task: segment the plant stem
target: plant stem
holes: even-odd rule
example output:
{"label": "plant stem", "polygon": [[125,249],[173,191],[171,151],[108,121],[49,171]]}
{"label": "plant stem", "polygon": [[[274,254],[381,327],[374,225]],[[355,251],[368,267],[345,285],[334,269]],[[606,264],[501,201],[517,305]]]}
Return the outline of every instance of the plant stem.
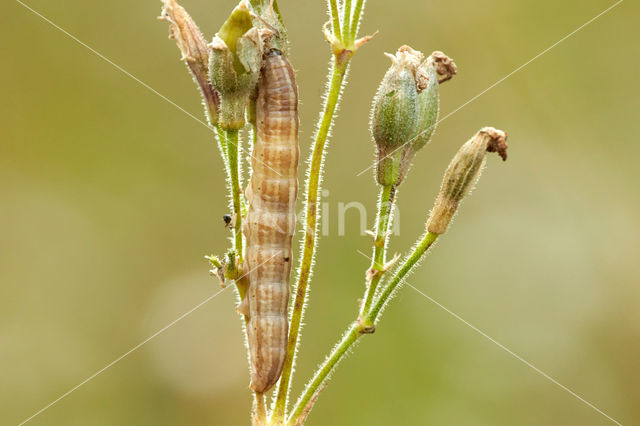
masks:
{"label": "plant stem", "polygon": [[[367,284],[367,288],[364,300],[359,317],[364,318],[369,311],[374,297],[377,286],[382,277],[385,272],[386,264],[386,250],[389,238],[388,230],[392,217],[392,213],[395,201],[396,189],[396,185],[383,185],[380,192],[376,224],[376,235],[374,240],[372,262],[368,276],[370,280]],[[366,324],[371,327],[374,324]]]}
{"label": "plant stem", "polygon": [[[249,284],[248,277],[242,272],[243,250],[242,219],[243,211],[243,205],[240,192],[241,184],[240,173],[241,171],[239,153],[239,130],[224,130],[220,126],[216,126],[219,145],[225,166],[230,193],[229,194],[235,219],[235,223],[232,229],[234,234],[233,243],[233,248],[235,255],[236,265],[232,266],[236,272],[233,278],[241,300],[245,299]],[[253,422],[257,425],[262,425],[266,424],[266,407],[263,393],[254,393],[254,405]],[[249,320],[249,316],[243,316],[244,324],[243,328],[245,340],[247,339],[246,330]]]}
{"label": "plant stem", "polygon": [[329,0],[329,5],[331,17],[332,27],[333,33],[336,37],[340,37],[341,35],[339,12],[337,4],[337,0]]}
{"label": "plant stem", "polygon": [[354,42],[356,37],[364,5],[364,0],[358,0],[355,9],[350,26],[351,31],[348,42],[350,44]]}
{"label": "plant stem", "polygon": [[351,15],[352,6],[351,4],[351,0],[345,0],[343,7],[343,16],[342,23],[343,21],[342,28],[343,32],[342,35],[342,39],[347,43],[349,42],[351,31],[350,33]]}
{"label": "plant stem", "polygon": [[216,138],[221,155],[227,175],[230,180],[228,159],[227,150],[227,144],[226,140],[225,131],[217,124],[215,128],[216,130]]}
{"label": "plant stem", "polygon": [[426,232],[409,256],[405,260],[393,277],[381,292],[377,298],[374,306],[368,314],[368,320],[374,323],[378,320],[383,308],[387,304],[394,292],[405,277],[437,239],[439,235],[434,233]]}
{"label": "plant stem", "polygon": [[326,143],[352,54],[335,56],[332,63],[330,82],[322,115],[313,146],[309,164],[309,171],[306,186],[306,214],[305,218],[303,252],[299,267],[296,291],[291,318],[287,352],[272,417],[272,421],[284,420],[287,399],[291,385],[290,380],[296,353],[301,323],[304,311],[308,283],[310,278],[315,251],[319,200],[321,183],[321,175]]}
{"label": "plant stem", "polygon": [[[304,413],[306,407],[315,395],[323,386],[340,361],[344,358],[356,341],[367,332],[361,321],[353,323],[348,327],[339,343],[334,348],[317,370],[296,403],[288,420],[287,424],[294,424],[300,415]],[[374,307],[367,315],[366,321],[375,324],[381,314],[383,308],[390,299],[397,287],[411,270],[437,239],[438,234],[426,233],[421,239],[397,271],[376,300]]]}
{"label": "plant stem", "polygon": [[242,223],[242,213],[240,172],[238,152],[239,134],[238,130],[225,130],[225,136],[227,143],[227,153],[229,168],[229,173],[231,182],[232,202],[234,217],[233,234],[234,232],[234,249],[236,253],[236,261],[238,266],[238,270],[241,271],[241,266],[243,262],[243,246]]}
{"label": "plant stem", "polygon": [[339,343],[333,349],[329,355],[317,370],[312,380],[308,383],[300,397],[297,401],[286,424],[294,424],[298,418],[303,412],[311,399],[329,377],[333,370],[346,354],[352,345],[362,336],[360,326],[354,321],[344,333]]}
{"label": "plant stem", "polygon": [[252,422],[254,426],[263,426],[268,424],[267,421],[266,405],[265,402],[264,393],[254,392],[254,402],[255,404],[253,417]]}

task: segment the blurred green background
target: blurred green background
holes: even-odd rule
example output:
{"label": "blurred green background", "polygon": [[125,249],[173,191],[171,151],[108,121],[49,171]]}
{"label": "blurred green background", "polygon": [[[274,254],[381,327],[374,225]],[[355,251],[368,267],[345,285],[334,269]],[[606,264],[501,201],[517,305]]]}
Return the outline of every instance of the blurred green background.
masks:
{"label": "blurred green background", "polygon": [[[208,276],[203,254],[224,252],[229,242],[220,216],[227,213],[221,161],[209,130],[12,0],[1,2],[0,106],[0,423],[14,426],[220,289],[216,280]],[[640,424],[640,180],[638,132],[640,41],[638,3],[628,0],[441,123],[431,145],[421,152],[399,195],[401,234],[392,241],[391,250],[404,254],[423,228],[449,157],[481,126],[490,125],[509,130],[510,158],[506,164],[493,155],[477,188],[465,203],[454,225],[409,282],[623,424]],[[356,55],[331,141],[325,169],[330,233],[321,240],[295,382],[296,393],[354,316],[368,261],[355,250],[370,251],[370,239],[360,235],[357,211],[348,211],[345,236],[338,235],[337,204],[358,201],[366,205],[372,227],[376,193],[371,171],[355,176],[374,160],[368,129],[370,101],[389,62],[383,55],[406,43],[427,53],[439,48],[455,59],[460,75],[442,87],[442,114],[449,113],[614,3],[603,0],[452,1],[448,2],[398,0],[368,3],[361,32],[380,34]],[[388,309],[376,335],[365,339],[341,366],[310,416],[308,425],[606,425],[612,422],[410,288],[404,288]],[[247,425],[250,405],[245,353],[232,290],[226,291],[32,420],[32,425]],[[160,1],[106,2],[28,0],[29,5],[199,118],[202,112],[198,95],[164,23],[156,22]],[[329,50],[319,30],[326,17],[324,1],[282,1],[301,93],[301,152],[307,156],[325,82]],[[183,0],[209,39],[233,6],[233,1]]]}

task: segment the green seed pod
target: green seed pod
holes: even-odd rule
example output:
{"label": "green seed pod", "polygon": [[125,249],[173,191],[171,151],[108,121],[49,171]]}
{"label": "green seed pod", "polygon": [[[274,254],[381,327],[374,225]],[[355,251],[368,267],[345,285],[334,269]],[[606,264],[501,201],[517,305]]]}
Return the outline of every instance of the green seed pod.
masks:
{"label": "green seed pod", "polygon": [[211,125],[217,124],[219,110],[220,104],[219,95],[212,85],[208,74],[209,60],[209,48],[201,32],[193,20],[183,7],[178,4],[176,0],[163,0],[163,8],[159,19],[168,21],[170,24],[170,34],[169,38],[175,39],[182,54],[182,59],[186,64],[199,87],[204,99],[204,103],[207,110],[207,116]]}
{"label": "green seed pod", "polygon": [[245,111],[258,80],[262,50],[262,45],[258,30],[252,27],[251,17],[247,3],[243,0],[233,11],[218,33],[209,45],[212,51],[209,67],[209,71],[213,85],[220,94],[221,99],[220,114],[220,123],[223,128],[230,130],[241,129],[245,123]]}
{"label": "green seed pod", "polygon": [[212,50],[210,64],[210,75],[214,86],[223,96],[238,90],[238,73],[235,67],[236,58],[235,55],[226,44],[223,39],[216,35],[209,45]]}
{"label": "green seed pod", "polygon": [[[424,61],[424,54],[407,46],[401,46],[395,56],[386,54],[392,59],[392,65],[385,75],[374,98],[371,125],[372,134],[378,148],[377,172],[376,179],[382,185],[399,185],[404,179],[410,167],[416,152],[426,145],[434,133],[439,111],[439,82],[440,70],[449,74],[448,78],[455,73],[455,64],[441,52],[436,52]],[[442,65],[446,58],[450,67]]]}
{"label": "green seed pod", "polygon": [[399,185],[404,179],[408,173],[417,152],[425,146],[429,142],[435,131],[439,113],[439,89],[438,74],[429,57],[420,67],[417,72],[418,80],[418,90],[420,90],[418,96],[417,119],[415,135],[409,141],[402,149],[402,157],[400,161],[397,180]]}
{"label": "green seed pod", "polygon": [[497,152],[505,161],[507,157],[507,146],[506,142],[507,136],[505,132],[491,127],[485,127],[461,147],[452,160],[444,174],[441,188],[427,223],[427,230],[432,233],[443,235],[457,210],[460,203],[477,181],[485,164],[486,152]]}
{"label": "green seed pod", "polygon": [[421,53],[413,50],[407,46],[400,48],[395,56],[387,54],[393,63],[386,73],[378,89],[374,102],[372,118],[372,130],[373,136],[378,146],[385,151],[390,151],[406,142],[412,137],[415,130],[417,119],[417,109],[418,91],[416,79],[416,71],[423,57]]}
{"label": "green seed pod", "polygon": [[425,88],[419,92],[418,99],[418,112],[417,134],[413,139],[410,145],[413,151],[416,152],[424,147],[429,141],[435,131],[439,112],[439,85],[437,72],[432,62],[428,60],[421,65],[419,69],[419,75],[426,76],[427,79]]}
{"label": "green seed pod", "polygon": [[392,63],[382,80],[373,102],[371,125],[371,131],[378,149],[378,156],[376,176],[378,182],[382,185],[397,184],[400,162],[402,155],[402,145],[414,136],[417,120],[417,110],[418,90],[415,73],[423,57],[422,53],[414,50],[407,46],[402,46],[395,55],[385,54],[391,59]]}

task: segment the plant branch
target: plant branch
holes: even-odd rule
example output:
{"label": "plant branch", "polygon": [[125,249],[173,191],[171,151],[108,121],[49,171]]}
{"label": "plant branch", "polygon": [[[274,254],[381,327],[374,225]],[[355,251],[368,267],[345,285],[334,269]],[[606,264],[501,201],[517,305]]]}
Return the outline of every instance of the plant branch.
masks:
{"label": "plant branch", "polygon": [[337,3],[337,0],[329,0],[329,4],[332,26],[333,34],[339,38],[341,34],[341,26],[340,22],[339,11]]}
{"label": "plant branch", "polygon": [[[377,286],[385,272],[389,267],[386,262],[386,250],[389,238],[389,228],[392,218],[392,214],[395,203],[396,189],[396,185],[382,185],[379,198],[376,225],[376,233],[374,237],[373,252],[371,267],[367,273],[367,287],[359,318],[364,319],[371,307],[373,301]],[[365,324],[365,326],[372,327],[374,324]]]}
{"label": "plant branch", "polygon": [[233,215],[233,220],[234,248],[238,270],[241,271],[241,266],[243,262],[243,246],[242,223],[242,213],[241,190],[240,170],[238,152],[239,134],[238,130],[225,130],[225,137],[227,144],[227,154],[229,167],[230,185],[232,201]]}
{"label": "plant branch", "polygon": [[350,38],[350,34],[351,14],[352,9],[351,0],[345,0],[343,7],[342,31],[342,40],[348,43]]}
{"label": "plant branch", "polygon": [[309,403],[323,387],[322,387],[337,365],[346,355],[351,347],[358,339],[362,334],[358,325],[355,321],[344,333],[340,341],[334,348],[317,370],[312,379],[307,385],[297,401],[287,422],[288,425],[296,424],[298,419],[303,413]]}
{"label": "plant branch", "polygon": [[439,235],[427,231],[417,244],[411,254],[408,256],[389,282],[380,293],[376,299],[374,307],[367,314],[368,320],[375,324],[378,320],[384,307],[392,297],[395,291],[401,282],[437,239]]}
{"label": "plant branch", "polygon": [[[304,237],[293,306],[292,307],[286,357],[284,362],[283,371],[279,383],[271,421],[282,422],[286,416],[286,407],[291,385],[291,380],[299,339],[300,330],[306,301],[308,284],[311,277],[317,239],[318,206],[319,202],[324,158],[326,145],[349,66],[350,61],[358,47],[370,40],[370,37],[365,37],[361,42],[346,48],[341,32],[339,10],[337,0],[328,0],[329,5],[333,34],[325,30],[325,35],[332,46],[333,54],[328,87],[326,92],[323,110],[320,118],[311,153],[305,188],[305,214]],[[361,4],[358,10],[360,15],[364,12]],[[345,19],[349,19],[350,15],[345,11]],[[361,16],[357,16],[358,23]]]}
{"label": "plant branch", "polygon": [[[226,138],[223,129],[217,124],[215,128],[216,132],[216,139],[221,155],[224,164],[225,172],[230,179],[229,168],[227,151],[227,147]],[[231,193],[228,194],[231,196]]]}
{"label": "plant branch", "polygon": [[292,311],[286,357],[276,399],[272,420],[284,419],[286,403],[290,387],[290,380],[293,368],[307,292],[307,288],[312,271],[313,261],[315,253],[319,198],[321,185],[321,175],[326,143],[340,96],[351,56],[343,57],[335,57],[332,64],[330,81],[323,111],[317,133],[315,138],[309,163],[309,169],[305,192],[306,198],[306,210],[304,232],[304,239],[294,302]]}
{"label": "plant branch", "polygon": [[350,27],[351,31],[350,36],[348,42],[352,44],[355,40],[360,22],[362,13],[362,9],[363,9],[365,1],[363,0],[357,0],[357,1],[354,13],[352,16]]}
{"label": "plant branch", "polygon": [[267,417],[265,400],[264,393],[254,392],[254,404],[253,426],[260,426],[267,425]]}
{"label": "plant branch", "polygon": [[[362,335],[369,333],[361,321],[356,321],[349,326],[341,339],[317,370],[305,388],[293,409],[287,424],[294,424],[310,402],[323,387],[338,364],[348,353],[351,348]],[[366,321],[374,324],[378,320],[383,308],[388,302],[400,283],[433,244],[439,235],[427,232],[419,242],[397,271],[376,300],[374,307],[367,316]]]}

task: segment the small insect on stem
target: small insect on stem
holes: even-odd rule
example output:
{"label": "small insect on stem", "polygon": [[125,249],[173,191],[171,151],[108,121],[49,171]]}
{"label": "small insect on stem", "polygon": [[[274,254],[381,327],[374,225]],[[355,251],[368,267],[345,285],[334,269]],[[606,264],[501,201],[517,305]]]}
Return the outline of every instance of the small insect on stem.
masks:
{"label": "small insect on stem", "polygon": [[298,94],[294,71],[289,61],[279,50],[271,49],[264,58],[258,85],[258,96],[256,102],[256,129],[257,137],[252,156],[252,175],[245,194],[250,206],[242,229],[246,237],[245,269],[248,273],[249,283],[248,296],[238,310],[250,316],[247,329],[251,368],[251,389],[257,392],[265,392],[273,386],[281,375],[287,347],[289,284],[292,250],[292,238],[295,226],[295,204],[298,187],[297,173],[299,156],[298,129]]}

